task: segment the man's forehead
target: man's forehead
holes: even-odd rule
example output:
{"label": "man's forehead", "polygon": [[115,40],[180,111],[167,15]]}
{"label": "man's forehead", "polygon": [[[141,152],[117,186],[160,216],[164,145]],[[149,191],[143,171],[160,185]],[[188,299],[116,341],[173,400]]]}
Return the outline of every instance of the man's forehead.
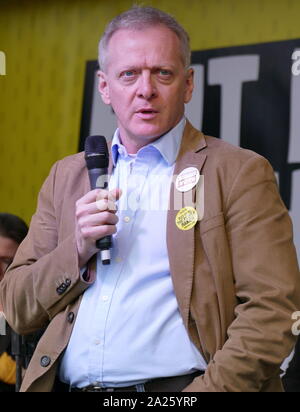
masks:
{"label": "man's forehead", "polygon": [[175,33],[165,26],[160,25],[143,29],[144,30],[121,29],[114,33],[111,39],[107,50],[109,58],[108,60],[114,60],[114,64],[124,67],[127,66],[147,66],[151,61],[151,66],[156,66],[160,67],[164,66],[177,65],[177,60],[181,58],[180,42]]}
{"label": "man's forehead", "polygon": [[147,27],[143,29],[120,29],[115,32],[112,36],[109,41],[107,51],[112,52],[115,50],[122,52],[126,48],[131,48],[138,49],[142,44],[146,43],[148,48],[144,51],[150,51],[150,50],[158,47],[162,49],[166,52],[168,52],[168,48],[165,46],[167,41],[169,48],[171,45],[173,49],[180,49],[180,42],[178,37],[173,31],[166,27],[162,25],[158,25],[154,26]]}

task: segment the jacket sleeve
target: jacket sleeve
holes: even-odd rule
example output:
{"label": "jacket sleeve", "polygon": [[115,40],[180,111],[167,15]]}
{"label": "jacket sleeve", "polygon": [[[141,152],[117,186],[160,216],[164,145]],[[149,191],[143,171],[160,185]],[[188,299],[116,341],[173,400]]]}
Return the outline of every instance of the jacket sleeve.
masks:
{"label": "jacket sleeve", "polygon": [[203,376],[196,379],[184,390],[206,392],[254,392],[263,391],[266,384],[271,384],[273,379],[278,381],[281,364],[291,351],[296,338],[292,333],[292,314],[300,308],[300,284],[299,269],[294,245],[291,221],[287,211],[279,195],[273,170],[268,162],[256,154],[246,161],[237,174],[226,199],[224,210],[227,234],[230,247],[236,295],[235,317],[227,332],[227,340],[221,350],[217,351]]}
{"label": "jacket sleeve", "polygon": [[8,323],[16,331],[21,334],[29,334],[43,327],[59,312],[80,295],[91,284],[84,281],[80,274],[76,242],[74,232],[65,238],[62,242],[58,243],[58,225],[56,219],[54,199],[56,182],[60,179],[57,173],[59,161],[53,167],[40,192],[38,202],[37,210],[32,219],[28,234],[20,246],[12,264],[6,273],[0,287],[0,297]]}

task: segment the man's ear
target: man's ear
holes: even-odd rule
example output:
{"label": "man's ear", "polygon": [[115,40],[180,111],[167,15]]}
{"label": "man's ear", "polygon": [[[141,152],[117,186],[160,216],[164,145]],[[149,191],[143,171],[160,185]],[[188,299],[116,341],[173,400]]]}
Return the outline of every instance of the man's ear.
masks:
{"label": "man's ear", "polygon": [[194,69],[190,68],[187,71],[185,80],[186,86],[184,98],[184,103],[189,103],[190,99],[191,100],[194,87]]}
{"label": "man's ear", "polygon": [[101,95],[101,97],[104,103],[108,105],[110,104],[109,89],[107,80],[107,76],[104,72],[99,70],[97,73],[98,79],[99,77],[98,85],[98,89]]}

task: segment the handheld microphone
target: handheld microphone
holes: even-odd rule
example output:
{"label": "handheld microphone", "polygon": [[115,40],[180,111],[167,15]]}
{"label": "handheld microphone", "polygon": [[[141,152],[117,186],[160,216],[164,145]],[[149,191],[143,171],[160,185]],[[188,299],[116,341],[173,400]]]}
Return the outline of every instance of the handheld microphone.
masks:
{"label": "handheld microphone", "polygon": [[[85,145],[85,158],[89,176],[91,188],[92,190],[97,188],[102,189],[107,189],[108,185],[108,174],[109,156],[107,144],[106,140],[104,136],[90,136],[86,138]],[[96,246],[101,252],[101,256],[102,264],[106,265],[110,264],[110,249],[112,246],[112,236],[105,236],[105,237],[96,241]]]}

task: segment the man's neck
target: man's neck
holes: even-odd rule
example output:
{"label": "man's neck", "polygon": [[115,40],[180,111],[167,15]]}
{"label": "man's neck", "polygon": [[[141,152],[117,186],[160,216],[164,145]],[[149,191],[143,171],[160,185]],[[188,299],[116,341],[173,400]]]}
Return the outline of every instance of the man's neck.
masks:
{"label": "man's neck", "polygon": [[120,130],[119,139],[120,137],[120,142],[126,149],[127,153],[134,154],[135,154],[143,147],[159,139],[161,136],[154,137],[150,138],[146,137],[140,137],[131,138],[127,136],[123,137],[121,132]]}

